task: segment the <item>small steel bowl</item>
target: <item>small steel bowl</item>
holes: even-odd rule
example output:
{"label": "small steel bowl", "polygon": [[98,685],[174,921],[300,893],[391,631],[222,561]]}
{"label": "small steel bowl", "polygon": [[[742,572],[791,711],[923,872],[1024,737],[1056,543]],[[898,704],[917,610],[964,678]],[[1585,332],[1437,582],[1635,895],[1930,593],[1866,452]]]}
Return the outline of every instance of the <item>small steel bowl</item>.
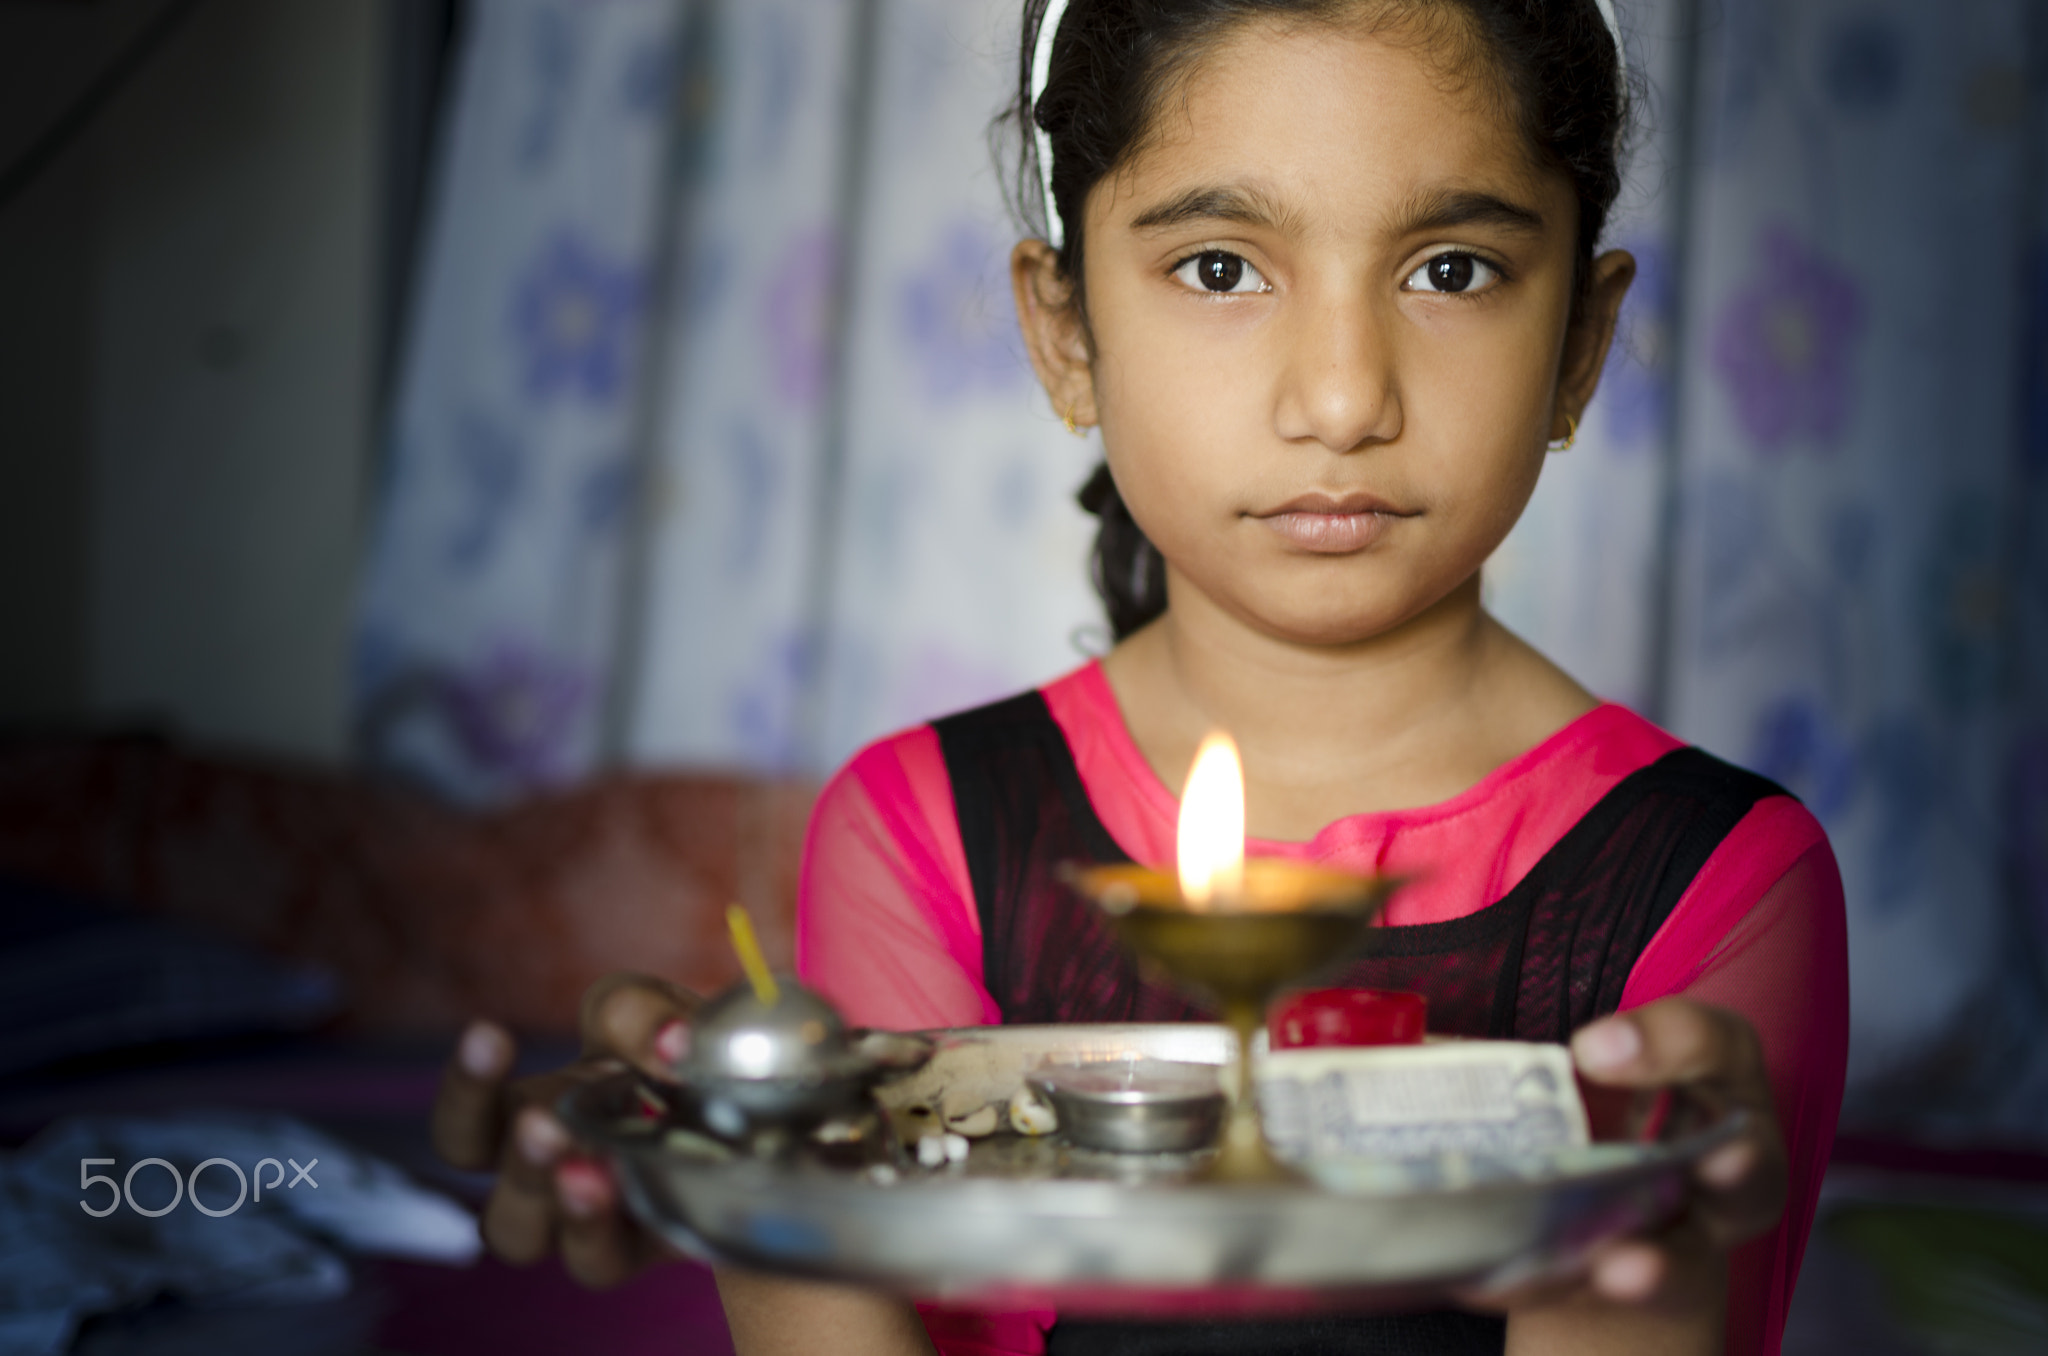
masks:
{"label": "small steel bowl", "polygon": [[837,1012],[820,996],[791,980],[780,985],[775,1004],[763,1004],[749,985],[737,984],[708,1002],[693,1016],[688,1031],[688,1050],[677,1072],[696,1079],[770,1080],[815,1077],[844,1062],[848,1047],[847,1031]]}
{"label": "small steel bowl", "polygon": [[1043,1066],[1026,1079],[1030,1087],[1052,1104],[1061,1131],[1071,1143],[1082,1147],[1129,1153],[1191,1152],[1215,1143],[1227,1106],[1216,1066],[1145,1058],[1129,1058],[1084,1064]]}
{"label": "small steel bowl", "polygon": [[866,1091],[877,1082],[917,1067],[931,1054],[930,1040],[909,1034],[848,1030],[828,1001],[793,980],[783,980],[775,1004],[763,1005],[748,984],[739,984],[707,1003],[689,1024],[687,1053],[674,1069],[679,1082],[701,1100],[707,1125],[734,1140],[770,1127],[796,1132],[865,1103]]}

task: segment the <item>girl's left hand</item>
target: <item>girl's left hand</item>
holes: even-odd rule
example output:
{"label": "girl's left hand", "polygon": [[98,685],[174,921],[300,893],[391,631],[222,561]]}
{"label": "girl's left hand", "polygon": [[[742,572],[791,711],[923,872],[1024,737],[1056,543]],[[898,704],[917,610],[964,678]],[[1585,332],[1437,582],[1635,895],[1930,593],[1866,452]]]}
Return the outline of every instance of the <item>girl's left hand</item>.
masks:
{"label": "girl's left hand", "polygon": [[1726,1251],[1769,1230],[1778,1222],[1787,1197],[1788,1167],[1761,1045],[1752,1024],[1737,1013],[1682,998],[1670,998],[1593,1022],[1574,1035],[1571,1050],[1586,1081],[1623,1088],[1679,1091],[1716,1109],[1742,1109],[1749,1121],[1741,1136],[1707,1155],[1694,1167],[1694,1188],[1685,1215],[1660,1234],[1614,1241],[1596,1252],[1579,1282],[1477,1299],[1478,1306],[1510,1312],[1512,1333],[1523,1314],[1543,1310],[1571,1310],[1583,1321],[1588,1309],[1618,1309],[1643,1315],[1719,1317],[1725,1306]]}

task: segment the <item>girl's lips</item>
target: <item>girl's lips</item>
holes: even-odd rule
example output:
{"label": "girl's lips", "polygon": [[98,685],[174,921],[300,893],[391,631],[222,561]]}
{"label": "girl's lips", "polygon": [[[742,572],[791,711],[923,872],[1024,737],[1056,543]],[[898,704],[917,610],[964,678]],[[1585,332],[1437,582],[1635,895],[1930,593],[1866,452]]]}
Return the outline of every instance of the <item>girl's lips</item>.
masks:
{"label": "girl's lips", "polygon": [[1388,531],[1395,520],[1415,515],[1398,511],[1373,496],[1351,495],[1340,498],[1316,494],[1303,496],[1276,509],[1255,516],[1296,548],[1319,554],[1349,554],[1371,547]]}
{"label": "girl's lips", "polygon": [[1332,513],[1284,512],[1264,517],[1260,520],[1295,547],[1317,554],[1348,554],[1366,549],[1379,540],[1393,520],[1393,516],[1382,513]]}

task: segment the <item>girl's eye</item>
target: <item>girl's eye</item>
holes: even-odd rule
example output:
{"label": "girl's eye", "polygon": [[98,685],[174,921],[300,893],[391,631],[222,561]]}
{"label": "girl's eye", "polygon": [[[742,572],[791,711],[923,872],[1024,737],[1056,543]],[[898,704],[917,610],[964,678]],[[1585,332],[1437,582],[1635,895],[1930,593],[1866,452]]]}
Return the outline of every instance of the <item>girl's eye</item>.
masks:
{"label": "girl's eye", "polygon": [[1209,250],[1191,257],[1176,267],[1174,276],[1190,287],[1218,294],[1265,292],[1269,286],[1254,266],[1240,256],[1222,250]]}
{"label": "girl's eye", "polygon": [[1412,273],[1403,284],[1406,289],[1416,291],[1430,291],[1447,294],[1462,294],[1481,289],[1498,280],[1500,274],[1496,268],[1474,255],[1460,252],[1448,252],[1431,258]]}

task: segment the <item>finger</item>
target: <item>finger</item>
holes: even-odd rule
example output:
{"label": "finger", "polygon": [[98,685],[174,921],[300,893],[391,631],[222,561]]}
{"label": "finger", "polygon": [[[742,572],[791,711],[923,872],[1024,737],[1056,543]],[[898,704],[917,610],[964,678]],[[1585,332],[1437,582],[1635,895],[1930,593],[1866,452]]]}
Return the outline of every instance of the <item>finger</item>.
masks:
{"label": "finger", "polygon": [[1648,1303],[1665,1283],[1669,1268],[1666,1256],[1655,1245],[1641,1241],[1629,1241],[1612,1245],[1593,1258],[1588,1268],[1588,1283],[1595,1293],[1609,1300],[1624,1303]]}
{"label": "finger", "polygon": [[558,1120],[540,1106],[528,1105],[517,1114],[501,1160],[499,1176],[483,1214],[482,1235],[493,1252],[508,1261],[522,1265],[539,1260],[553,1250],[558,1222],[558,1205],[552,1173],[571,1148],[570,1136]]}
{"label": "finger", "polygon": [[594,1289],[612,1288],[636,1275],[647,1263],[653,1251],[645,1234],[623,1213],[615,1183],[600,1163],[573,1157],[556,1166],[554,1180],[560,1211],[559,1240],[565,1267],[581,1284]]}
{"label": "finger", "polygon": [[1776,1123],[1766,1115],[1754,1122],[1742,1136],[1706,1155],[1694,1168],[1694,1178],[1702,1189],[1694,1199],[1693,1215],[1708,1237],[1724,1248],[1747,1240],[1774,1226],[1781,1217],[1789,1188],[1789,1171]]}
{"label": "finger", "polygon": [[687,1051],[688,1018],[699,1001],[685,989],[649,975],[619,974],[600,981],[589,990],[584,1000],[581,1023],[586,1056],[611,1056],[626,1060],[644,1073],[664,1081],[674,1081],[674,1067]]}
{"label": "finger", "polygon": [[436,1152],[454,1167],[475,1170],[488,1169],[499,1157],[506,1113],[504,1080],[512,1067],[516,1051],[512,1037],[501,1027],[486,1021],[474,1021],[464,1030],[442,1074],[431,1116],[431,1135]]}
{"label": "finger", "polygon": [[1668,999],[1586,1026],[1573,1039],[1574,1056],[1588,1079],[1629,1086],[1679,1086],[1696,1096],[1747,1111],[1750,1120],[1737,1138],[1707,1155],[1695,1168],[1694,1179],[1701,1189],[1693,1203],[1693,1214],[1711,1240],[1723,1247],[1745,1240],[1771,1227],[1781,1215],[1788,1185],[1788,1168],[1760,1042],[1750,1024],[1736,1013],[1683,999]]}
{"label": "finger", "polygon": [[1718,1307],[1725,1289],[1725,1256],[1696,1227],[1682,1226],[1654,1239],[1622,1239],[1599,1250],[1589,1261],[1586,1279],[1589,1292],[1608,1302],[1675,1313]]}
{"label": "finger", "polygon": [[1769,1092],[1760,1043],[1748,1022],[1733,1012],[1681,998],[1672,998],[1604,1018],[1580,1029],[1572,1038],[1572,1050],[1580,1071],[1596,1082],[1639,1087],[1678,1084],[1708,1084],[1736,1093],[1739,1104],[1746,1105],[1768,1100]]}

